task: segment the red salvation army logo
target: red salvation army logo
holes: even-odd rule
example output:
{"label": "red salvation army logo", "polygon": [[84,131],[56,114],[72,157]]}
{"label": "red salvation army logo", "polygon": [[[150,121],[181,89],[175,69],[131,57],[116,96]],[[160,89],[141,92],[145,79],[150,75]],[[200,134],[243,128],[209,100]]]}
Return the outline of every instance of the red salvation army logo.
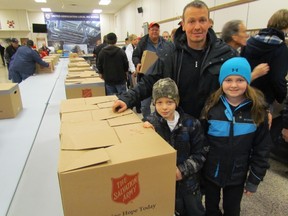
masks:
{"label": "red salvation army logo", "polygon": [[92,97],[92,90],[90,89],[83,89],[82,92],[82,97],[86,98],[87,97]]}
{"label": "red salvation army logo", "polygon": [[136,175],[128,175],[124,174],[122,177],[118,178],[112,178],[112,200],[116,202],[123,203],[127,204],[129,202],[136,198],[139,194],[140,193],[139,180],[138,175],[139,177],[139,173],[134,174]]}

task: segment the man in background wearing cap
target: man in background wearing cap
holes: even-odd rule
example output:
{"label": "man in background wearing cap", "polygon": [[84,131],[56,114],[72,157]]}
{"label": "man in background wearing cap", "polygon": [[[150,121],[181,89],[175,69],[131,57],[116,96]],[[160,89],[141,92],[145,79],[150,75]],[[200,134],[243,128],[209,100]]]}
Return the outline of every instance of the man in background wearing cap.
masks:
{"label": "man in background wearing cap", "polygon": [[[159,24],[155,22],[151,22],[149,25],[148,30],[148,34],[141,38],[141,39],[138,44],[136,49],[133,51],[133,55],[132,59],[135,66],[136,66],[137,78],[138,83],[144,76],[144,74],[137,73],[140,71],[141,65],[141,59],[144,51],[147,50],[154,52],[158,55],[159,59],[163,55],[161,54],[166,52],[165,50],[169,49],[173,46],[171,44],[164,40],[162,36],[160,36],[160,26]],[[144,120],[151,112],[150,106],[151,104],[151,97],[149,97],[141,102],[141,109]],[[144,72],[147,74],[150,72]]]}
{"label": "man in background wearing cap", "polygon": [[100,51],[99,56],[97,62],[98,73],[99,73],[101,78],[105,81],[105,85],[106,95],[120,94],[127,91],[126,84],[127,80],[128,66],[128,60],[124,50],[116,46],[117,38],[116,33],[110,33],[106,35],[108,45]]}
{"label": "man in background wearing cap", "polygon": [[36,69],[36,64],[34,63],[37,63],[44,67],[50,67],[49,63],[43,61],[38,53],[33,50],[32,47],[34,46],[34,42],[32,40],[28,40],[26,46],[22,46],[18,48],[17,52],[13,55],[9,69],[9,74],[11,77],[13,82],[15,83],[19,83],[26,79],[34,74]]}
{"label": "man in background wearing cap", "polygon": [[[11,43],[7,48],[6,46],[4,57],[5,55],[5,62],[6,60],[8,71],[9,69],[9,67],[12,56],[15,54],[19,46],[20,46],[19,43],[18,39],[14,38],[11,39]],[[8,76],[9,80],[11,80],[11,77]]]}

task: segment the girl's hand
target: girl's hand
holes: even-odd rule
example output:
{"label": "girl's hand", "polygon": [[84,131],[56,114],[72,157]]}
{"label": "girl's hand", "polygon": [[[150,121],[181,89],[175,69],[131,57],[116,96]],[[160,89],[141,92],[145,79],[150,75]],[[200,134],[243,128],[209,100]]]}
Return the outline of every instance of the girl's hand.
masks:
{"label": "girl's hand", "polygon": [[146,128],[152,128],[154,130],[156,129],[154,127],[150,122],[146,121],[143,123],[143,127]]}

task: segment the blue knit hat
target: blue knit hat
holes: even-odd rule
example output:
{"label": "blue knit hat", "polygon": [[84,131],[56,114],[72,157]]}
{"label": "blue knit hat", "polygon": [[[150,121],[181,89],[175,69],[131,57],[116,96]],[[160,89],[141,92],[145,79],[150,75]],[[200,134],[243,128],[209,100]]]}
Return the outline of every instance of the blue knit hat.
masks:
{"label": "blue knit hat", "polygon": [[249,63],[245,58],[241,57],[234,57],[224,62],[220,70],[219,81],[219,82],[221,86],[225,78],[231,75],[237,75],[241,76],[246,80],[249,85],[251,81],[251,68]]}

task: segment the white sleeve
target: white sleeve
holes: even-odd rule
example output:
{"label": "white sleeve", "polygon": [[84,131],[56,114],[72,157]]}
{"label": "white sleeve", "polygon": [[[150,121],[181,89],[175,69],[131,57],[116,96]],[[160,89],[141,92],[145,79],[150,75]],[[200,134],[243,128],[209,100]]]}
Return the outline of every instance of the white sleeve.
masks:
{"label": "white sleeve", "polygon": [[126,48],[125,52],[129,63],[129,70],[130,72],[134,72],[136,71],[135,66],[133,63],[132,58],[133,51],[133,47],[132,44],[129,44]]}

